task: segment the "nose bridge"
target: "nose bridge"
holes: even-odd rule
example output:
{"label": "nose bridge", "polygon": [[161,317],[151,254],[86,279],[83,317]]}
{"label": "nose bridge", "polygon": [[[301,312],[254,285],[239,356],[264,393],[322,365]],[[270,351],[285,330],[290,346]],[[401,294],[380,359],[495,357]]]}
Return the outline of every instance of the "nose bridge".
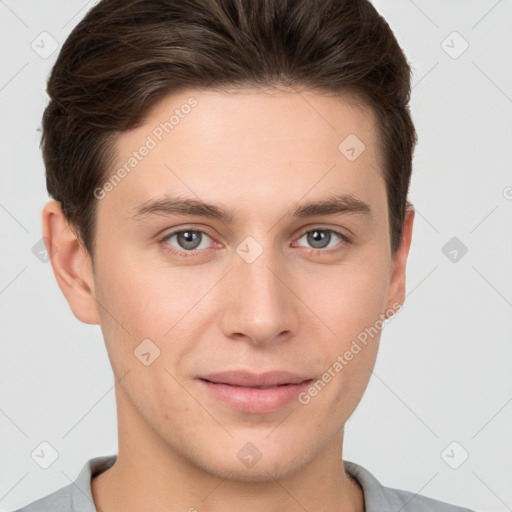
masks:
{"label": "nose bridge", "polygon": [[284,332],[292,333],[296,330],[298,318],[293,297],[285,284],[287,280],[284,270],[283,255],[270,246],[264,247],[251,237],[247,237],[237,248],[237,253],[234,258],[233,269],[230,273],[230,288],[237,291],[226,302],[226,308],[223,315],[223,327],[227,336],[244,335],[258,343],[263,343],[271,341]]}

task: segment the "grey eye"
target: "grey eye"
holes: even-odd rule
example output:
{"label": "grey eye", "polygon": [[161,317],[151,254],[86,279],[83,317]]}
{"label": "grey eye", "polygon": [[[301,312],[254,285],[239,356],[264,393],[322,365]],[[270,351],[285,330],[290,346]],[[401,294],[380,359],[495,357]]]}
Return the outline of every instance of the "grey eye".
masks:
{"label": "grey eye", "polygon": [[177,231],[169,235],[167,239],[169,244],[172,238],[176,237],[177,248],[182,250],[191,251],[199,249],[205,238],[210,238],[207,234],[201,231],[197,230],[180,230],[182,231]]}
{"label": "grey eye", "polygon": [[315,248],[323,248],[327,246],[331,238],[330,232],[323,230],[315,230],[307,233],[307,241]]}
{"label": "grey eye", "polygon": [[[322,249],[327,248],[332,241],[336,241],[336,236],[341,242],[343,239],[343,237],[335,231],[328,229],[315,229],[307,232],[302,235],[301,239],[306,237],[307,244],[311,247],[315,249]],[[330,244],[331,247],[336,244]]]}

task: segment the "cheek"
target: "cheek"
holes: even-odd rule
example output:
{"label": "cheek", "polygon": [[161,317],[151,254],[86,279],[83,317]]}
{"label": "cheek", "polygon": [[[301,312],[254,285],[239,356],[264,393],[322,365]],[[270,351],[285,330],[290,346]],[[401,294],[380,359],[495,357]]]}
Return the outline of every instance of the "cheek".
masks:
{"label": "cheek", "polygon": [[[101,326],[112,366],[119,377],[129,369],[140,369],[139,361],[134,356],[145,347],[151,352],[158,354],[157,364],[171,364],[171,360],[181,360],[194,346],[189,344],[202,324],[197,321],[198,305],[206,303],[200,301],[218,279],[217,275],[203,271],[164,266],[157,262],[150,265],[146,262],[141,261],[133,251],[124,251],[109,259],[104,259],[98,267],[96,294],[100,307]],[[151,340],[152,344],[143,340]]]}
{"label": "cheek", "polygon": [[97,296],[104,300],[110,314],[104,314],[106,323],[111,323],[115,320],[135,335],[149,336],[150,332],[144,332],[149,326],[153,326],[152,331],[158,332],[162,329],[161,324],[165,323],[170,324],[181,308],[184,297],[183,286],[178,272],[169,272],[169,268],[160,270],[153,265],[149,265],[137,258],[133,251],[128,250],[115,252],[110,258],[105,258],[98,270],[98,283]]}
{"label": "cheek", "polygon": [[[154,288],[154,284],[148,281],[148,276],[126,253],[113,251],[110,257],[103,257],[98,265],[95,289],[106,347],[113,367],[118,370],[117,375],[132,367],[135,361],[134,350],[145,339],[155,339],[164,328],[161,324],[165,318],[158,309],[160,305],[169,311],[168,306],[162,303],[158,296],[159,290]],[[156,322],[154,318],[160,318],[160,322]]]}
{"label": "cheek", "polygon": [[[156,278],[165,274],[148,268],[143,268],[128,258],[124,259],[120,256],[99,269],[98,278],[97,298],[104,306],[101,313],[101,326],[109,359],[116,378],[122,380],[121,388],[129,399],[138,409],[140,414],[145,416],[150,403],[158,397],[171,395],[178,403],[183,392],[165,369],[172,369],[172,360],[181,358],[186,348],[186,339],[181,344],[172,331],[168,336],[164,335],[186,314],[187,305],[183,303],[183,288],[173,281],[169,282]],[[153,412],[155,417],[161,414]]]}
{"label": "cheek", "polygon": [[313,295],[311,300],[315,301],[317,310],[322,312],[321,317],[327,325],[332,326],[335,336],[342,344],[355,337],[364,329],[373,325],[379,317],[385,310],[389,282],[388,273],[388,266],[384,264],[375,264],[371,265],[362,263],[351,265],[345,265],[334,270],[330,269],[330,277],[323,280],[324,286]]}
{"label": "cheek", "polygon": [[389,266],[385,259],[377,260],[378,256],[374,256],[371,260],[362,261],[357,264],[344,265],[334,271],[330,270],[331,279],[322,279],[324,287],[310,299],[315,301],[312,309],[321,312],[318,317],[334,331],[322,338],[326,379],[331,379],[328,385],[331,389],[329,402],[343,416],[349,413],[361,397],[366,387],[376,360],[380,336],[383,324],[381,314],[385,312],[387,295]]}

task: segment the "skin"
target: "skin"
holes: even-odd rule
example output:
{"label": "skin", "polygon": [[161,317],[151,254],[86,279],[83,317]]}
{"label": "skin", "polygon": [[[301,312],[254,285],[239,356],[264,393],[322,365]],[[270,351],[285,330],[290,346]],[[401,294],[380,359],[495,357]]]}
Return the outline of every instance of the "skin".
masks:
{"label": "skin", "polygon": [[[414,212],[408,209],[399,251],[391,255],[386,192],[372,110],[348,97],[336,98],[309,91],[246,89],[236,92],[209,90],[189,90],[166,98],[151,111],[141,127],[121,134],[116,145],[116,166],[122,166],[158,124],[193,96],[199,104],[112,190],[99,200],[94,266],[54,200],[43,209],[43,234],[58,250],[50,256],[56,279],[77,319],[101,326],[116,381],[119,451],[115,466],[91,480],[95,505],[104,512],[199,510],[203,512],[337,510],[364,511],[362,489],[344,472],[342,456],[344,425],[361,400],[375,364],[380,332],[307,405],[294,400],[275,412],[260,414],[237,411],[204,391],[195,376],[240,367],[258,373],[281,368],[318,379],[367,327],[374,325],[379,316],[405,299],[405,268],[411,240]],[[236,219],[231,224],[204,217],[154,215],[138,221],[130,219],[138,205],[166,193],[211,202],[236,211]],[[334,192],[351,195],[370,205],[371,213],[348,213],[293,219],[288,212],[298,203],[323,199]],[[195,256],[185,258],[165,252],[163,245],[190,255],[177,236],[158,241],[178,229],[206,230]],[[357,159],[350,162],[337,147],[352,132],[367,146]],[[134,354],[134,349],[147,337],[160,349],[160,355],[147,367]],[[248,264],[235,249],[249,235],[264,249],[256,260]],[[306,233],[316,229],[333,230],[352,237],[349,244],[331,232],[331,241],[315,247]],[[263,454],[250,469],[240,462],[236,453],[249,441]]]}

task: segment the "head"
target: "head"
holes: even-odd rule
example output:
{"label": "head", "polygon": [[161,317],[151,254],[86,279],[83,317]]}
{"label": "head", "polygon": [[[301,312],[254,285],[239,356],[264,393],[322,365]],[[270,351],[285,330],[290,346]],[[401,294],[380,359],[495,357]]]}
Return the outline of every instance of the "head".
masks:
{"label": "head", "polygon": [[[376,356],[383,320],[399,309],[405,294],[405,266],[411,238],[413,212],[407,200],[416,135],[409,112],[410,68],[388,25],[367,0],[262,1],[248,0],[102,0],[79,23],[64,44],[48,81],[49,103],[44,113],[42,146],[51,201],[43,212],[43,233],[58,250],[50,256],[57,280],[77,319],[101,326],[114,374],[122,379],[116,390],[120,425],[137,425],[132,432],[151,432],[164,449],[214,473],[263,480],[267,472],[286,474],[323,452],[338,436],[364,393]],[[199,378],[213,372],[243,368],[259,374],[271,370],[287,370],[307,377],[318,391],[307,388],[299,398],[264,414],[238,410],[210,395]],[[262,452],[261,462],[250,470],[235,456],[249,441]]]}

